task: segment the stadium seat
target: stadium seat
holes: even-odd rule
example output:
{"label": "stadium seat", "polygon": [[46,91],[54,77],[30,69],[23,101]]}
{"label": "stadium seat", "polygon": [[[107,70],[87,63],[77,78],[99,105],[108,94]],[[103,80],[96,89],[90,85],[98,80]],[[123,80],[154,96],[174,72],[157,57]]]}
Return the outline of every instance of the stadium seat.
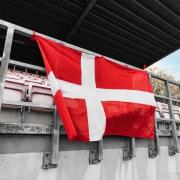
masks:
{"label": "stadium seat", "polygon": [[164,103],[160,103],[161,110],[163,118],[166,119],[171,119],[170,116],[168,104]]}
{"label": "stadium seat", "polygon": [[161,113],[160,108],[157,104],[156,106],[155,117],[158,118],[162,117],[161,116]]}
{"label": "stadium seat", "polygon": [[30,83],[42,84],[42,80],[37,78],[31,78],[27,77],[29,78],[24,78],[25,84],[28,85]]}
{"label": "stadium seat", "polygon": [[6,78],[13,79],[20,79],[20,76],[15,73],[12,72],[14,71],[9,71],[6,76]]}
{"label": "stadium seat", "polygon": [[[26,88],[24,82],[25,81],[14,79],[6,78],[4,89],[3,100],[5,101],[16,102],[20,102],[22,101],[24,97],[25,89]],[[15,108],[15,106],[11,105],[4,105],[1,107]]]}
{"label": "stadium seat", "polygon": [[[38,84],[30,83],[29,82],[28,92],[29,96],[28,94],[28,100],[35,104],[37,104],[41,106],[53,106],[54,103],[53,98],[50,87],[48,86]],[[37,108],[33,108],[33,110],[45,111],[49,111],[49,109]]]}
{"label": "stadium seat", "polygon": [[[171,119],[170,112],[169,113],[169,108],[168,104],[164,103],[159,103],[160,108],[163,116],[163,118],[167,119]],[[180,121],[179,107],[177,106],[173,106],[173,112],[175,120],[179,121],[178,120]]]}
{"label": "stadium seat", "polygon": [[179,112],[180,107],[176,106],[173,106],[174,117],[176,121],[180,121],[180,110]]}

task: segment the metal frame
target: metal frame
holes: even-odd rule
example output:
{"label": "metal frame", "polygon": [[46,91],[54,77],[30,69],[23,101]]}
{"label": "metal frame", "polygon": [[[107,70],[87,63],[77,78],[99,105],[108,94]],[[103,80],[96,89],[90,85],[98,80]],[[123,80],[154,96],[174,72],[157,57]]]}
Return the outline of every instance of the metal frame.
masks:
{"label": "metal frame", "polygon": [[125,148],[124,146],[122,150],[123,154],[123,160],[126,161],[130,160],[134,157],[136,156],[135,147],[135,138],[129,138],[128,141],[128,145],[125,146]]}
{"label": "metal frame", "polygon": [[168,103],[170,115],[170,119],[171,118],[174,120],[171,123],[172,131],[173,141],[173,145],[169,145],[169,154],[170,156],[175,155],[178,151],[179,153],[179,146],[178,139],[177,130],[176,126],[175,119],[173,111],[173,108],[171,96],[169,85],[169,83],[167,80],[165,81],[166,93],[169,98]]}
{"label": "metal frame", "polygon": [[[160,153],[159,140],[159,130],[157,129],[158,123],[160,123],[162,122],[166,124],[166,123],[170,124],[171,130],[170,128],[171,137],[172,135],[173,144],[170,144],[168,147],[170,156],[174,155],[179,152],[179,146],[177,128],[177,124],[179,124],[179,122],[176,122],[173,111],[173,106],[172,101],[177,102],[179,103],[180,101],[172,98],[169,85],[172,84],[176,85],[180,87],[180,83],[175,82],[175,81],[164,79],[158,76],[151,73],[150,76],[151,77],[158,79],[164,82],[165,86],[166,93],[166,97],[162,96],[155,95],[155,99],[156,98],[164,99],[168,101],[168,107],[170,115],[170,119],[166,120],[162,118],[160,118],[156,119],[155,126],[156,136],[155,141],[153,147],[151,145],[149,148],[149,155],[150,157],[154,157],[158,155]],[[167,129],[163,132],[165,133],[169,133],[169,129]]]}
{"label": "metal frame", "polygon": [[151,144],[148,146],[149,158],[154,158],[158,155],[160,154],[160,142],[159,141],[160,137],[159,136],[160,134],[157,127],[157,123],[158,123],[156,119],[155,122],[155,138],[153,142],[153,144]]}
{"label": "metal frame", "polygon": [[70,32],[66,35],[65,40],[68,41],[69,41],[72,36],[76,31],[85,18],[96,3],[98,0],[90,0],[88,3],[88,4],[84,10],[83,11],[81,15],[74,26],[73,27]]}
{"label": "metal frame", "polygon": [[[38,104],[34,104],[29,102],[18,102],[20,103],[8,102],[2,101],[4,86],[5,78],[8,67],[9,64],[39,71],[46,71],[43,67],[36,66],[14,60],[10,60],[11,47],[12,45],[14,31],[25,36],[32,37],[33,31],[7,22],[0,19],[0,26],[7,29],[7,33],[5,43],[3,56],[0,60],[1,61],[0,78],[0,108],[2,104],[15,105],[23,107],[39,107],[51,109],[54,113],[54,117],[53,128],[49,126],[45,125],[33,125],[10,123],[0,123],[0,134],[52,134],[52,146],[51,152],[44,153],[43,162],[43,168],[49,168],[56,167],[58,163],[59,145],[59,134],[65,134],[63,127],[59,125],[59,119],[57,115],[57,111],[55,106],[50,107],[48,106],[43,106]],[[173,141],[173,145],[169,145],[169,155],[173,155],[179,151],[178,136],[180,136],[180,132],[177,132],[176,125],[177,127],[178,122],[175,122],[172,105],[173,101],[180,103],[180,101],[172,99],[170,92],[169,85],[171,83],[180,86],[180,84],[176,82],[167,80],[157,76],[151,73],[150,76],[161,80],[165,82],[166,86],[167,97],[163,97],[156,95],[154,97],[166,99],[169,103],[169,109],[171,118],[169,120],[165,120],[161,118],[156,119],[155,124],[155,131],[156,137],[152,145],[149,146],[149,157],[154,158],[160,153],[159,136],[172,136]],[[89,160],[90,164],[95,164],[100,162],[103,158],[103,139],[101,141],[90,143],[89,156]],[[123,160],[129,160],[135,156],[135,138],[129,138],[128,142],[128,146],[123,148]],[[67,46],[86,53],[91,55],[102,56],[102,55],[95,53],[67,43],[53,38],[39,33],[37,34],[47,38],[66,45]],[[172,129],[168,130],[158,129],[158,124],[165,121],[170,124],[171,128]],[[110,58],[107,59],[113,61],[119,64],[127,66],[132,68],[142,70],[132,66],[115,60]],[[97,0],[93,0],[89,2],[89,5],[92,1],[94,4]],[[76,23],[79,24],[79,22]]]}
{"label": "metal frame", "polygon": [[60,129],[60,121],[57,111],[57,109],[54,110],[53,121],[52,137],[51,152],[45,152],[43,158],[43,163],[42,167],[43,169],[56,168],[58,166],[59,156],[59,145]]}
{"label": "metal frame", "polygon": [[94,142],[90,142],[89,153],[89,164],[96,164],[100,163],[103,159],[103,138],[102,140]]}
{"label": "metal frame", "polygon": [[[155,138],[152,145],[151,143],[148,147],[149,157],[151,158],[155,158],[158,154],[159,156],[160,150],[159,138],[158,129],[158,123],[156,118],[155,123],[155,131],[154,129],[155,133]],[[150,73],[149,76],[151,83],[152,85],[152,79]]]}
{"label": "metal frame", "polygon": [[[10,65],[15,65],[15,66],[27,68],[33,70],[37,70],[43,72],[45,72],[45,68],[43,67],[38,66],[25,63],[18,61],[17,61],[10,59],[9,64]],[[0,61],[1,63],[2,59],[0,56]]]}
{"label": "metal frame", "polygon": [[1,63],[0,74],[0,108],[1,110],[1,106],[3,98],[4,89],[4,85],[6,74],[8,67],[9,61],[11,50],[13,39],[14,32],[14,28],[10,27],[8,27],[6,37],[4,48],[3,55]]}

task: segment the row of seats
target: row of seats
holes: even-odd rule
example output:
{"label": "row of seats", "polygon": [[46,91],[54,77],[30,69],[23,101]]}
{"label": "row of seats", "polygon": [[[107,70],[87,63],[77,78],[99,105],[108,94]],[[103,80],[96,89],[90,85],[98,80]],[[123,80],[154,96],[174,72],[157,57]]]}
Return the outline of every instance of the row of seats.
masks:
{"label": "row of seats", "polygon": [[[20,71],[14,70],[8,70],[5,83],[5,87],[3,99],[7,101],[12,101],[17,102],[26,101],[31,102],[35,104],[39,104],[47,106],[52,106],[54,103],[53,98],[50,87],[47,77]],[[157,102],[156,113],[156,118],[159,118],[170,119],[170,116],[168,104],[164,103]],[[176,120],[180,120],[180,107],[176,106],[173,106],[174,116]],[[42,110],[44,109],[40,109],[36,108],[36,110]]]}
{"label": "row of seats", "polygon": [[47,80],[46,76],[43,76],[35,74],[25,72],[14,70],[8,70],[7,72],[6,79],[12,79],[19,80],[23,80],[23,81],[26,85],[30,82],[35,82],[33,83],[47,85],[49,86],[48,80]]}
{"label": "row of seats", "polygon": [[[50,106],[54,105],[53,98],[48,80],[45,76],[41,76],[34,74],[12,70],[8,70],[6,77],[4,92],[3,100],[7,101],[16,102],[26,101],[30,102],[44,106]],[[7,107],[11,107],[15,108],[15,106],[9,106]],[[8,106],[4,106],[2,107],[6,107]]]}
{"label": "row of seats", "polygon": [[[156,102],[156,118],[159,118],[170,119],[171,116],[170,115],[169,107],[168,104],[159,102]],[[180,121],[180,107],[178,106],[173,106],[173,112],[175,120]]]}

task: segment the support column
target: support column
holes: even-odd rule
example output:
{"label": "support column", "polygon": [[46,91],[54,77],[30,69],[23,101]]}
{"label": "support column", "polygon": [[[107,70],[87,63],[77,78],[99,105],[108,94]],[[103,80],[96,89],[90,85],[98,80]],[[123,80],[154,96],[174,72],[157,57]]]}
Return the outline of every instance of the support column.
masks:
{"label": "support column", "polygon": [[4,90],[4,85],[6,74],[8,69],[8,65],[9,63],[11,50],[13,38],[14,32],[14,28],[10,27],[8,27],[6,37],[4,48],[3,54],[1,62],[0,75],[0,110],[1,108],[3,98]]}
{"label": "support column", "polygon": [[57,108],[56,110],[55,108],[54,113],[52,133],[52,139],[51,148],[51,152],[45,152],[43,158],[43,164],[42,168],[44,169],[55,168],[58,166],[59,156],[59,145],[60,129],[60,119],[57,112]]}
{"label": "support column", "polygon": [[89,157],[89,164],[97,164],[103,160],[103,138],[102,140],[94,142],[90,142]]}
{"label": "support column", "polygon": [[134,157],[136,156],[135,147],[135,138],[129,138],[128,141],[128,145],[124,147],[123,146],[122,152],[123,150],[123,160],[126,161],[130,160]]}
{"label": "support column", "polygon": [[169,111],[171,120],[172,119],[171,123],[172,133],[173,141],[173,145],[169,145],[169,154],[170,156],[174,155],[179,152],[179,147],[178,138],[176,124],[174,115],[173,110],[172,98],[171,96],[169,84],[168,80],[165,81],[166,90],[166,94],[169,98],[168,103]]}
{"label": "support column", "polygon": [[[148,147],[149,158],[154,158],[158,155],[160,154],[160,148],[159,135],[158,128],[158,124],[155,113],[154,115],[155,117],[154,121],[155,125],[155,137],[152,145],[151,143]],[[150,81],[152,86],[153,86],[152,81],[152,76],[149,74]]]}

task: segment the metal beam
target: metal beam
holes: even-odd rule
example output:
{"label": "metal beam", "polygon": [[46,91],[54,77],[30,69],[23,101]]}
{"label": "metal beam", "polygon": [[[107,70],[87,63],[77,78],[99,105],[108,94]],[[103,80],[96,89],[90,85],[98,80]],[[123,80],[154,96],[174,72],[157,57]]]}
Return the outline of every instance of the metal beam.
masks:
{"label": "metal beam", "polygon": [[89,164],[96,164],[100,163],[103,159],[103,138],[102,140],[94,142],[90,142],[89,151]]}
{"label": "metal beam", "polygon": [[[119,28],[123,27],[123,31],[124,30],[139,39],[143,40],[143,41],[145,40],[146,42],[155,46],[159,49],[166,50],[162,47],[162,43],[166,44],[167,47],[172,48],[174,47],[172,46],[166,42],[164,40],[164,42],[157,37],[156,37],[152,34],[149,33],[143,29],[128,21],[119,16],[116,15],[112,12],[107,9],[104,8],[97,4],[96,3],[96,8],[97,8],[100,10],[102,10],[97,12],[100,14],[102,14],[102,12],[100,11],[106,12],[106,14],[108,14],[114,17],[115,18],[112,18],[109,16],[103,19],[103,21],[106,21],[105,24],[114,22],[113,25]],[[78,5],[76,4],[71,1],[67,1],[65,2],[77,9],[81,10],[82,8]],[[71,15],[73,14],[65,9],[62,9],[65,11]],[[141,33],[140,33],[135,32],[135,29],[138,29]],[[93,12],[88,13],[91,15],[95,15],[95,13]],[[129,24],[127,25],[132,27],[130,28],[123,24]],[[160,43],[159,45],[157,41],[161,42],[161,46]],[[107,21],[107,18],[111,20],[109,21]],[[146,36],[142,35],[142,33],[144,34],[146,34]],[[98,15],[99,18],[102,16]],[[120,19],[119,20],[118,22],[116,19]],[[119,22],[120,21],[124,22],[123,23]],[[116,26],[119,24],[121,26]],[[56,8],[57,8],[57,6],[53,7]],[[147,38],[147,36],[149,37],[151,38]],[[61,11],[61,9],[59,6],[58,9],[59,7]],[[103,15],[105,15],[104,13]],[[154,38],[154,42],[153,40]]]}
{"label": "metal beam", "polygon": [[165,84],[166,90],[166,94],[169,98],[168,104],[170,116],[173,121],[171,123],[172,133],[173,141],[173,145],[169,145],[169,153],[170,157],[172,155],[174,155],[179,152],[179,147],[178,136],[177,129],[175,121],[175,119],[173,111],[173,106],[171,96],[170,89],[169,85],[170,85],[168,81],[166,79]]}
{"label": "metal beam", "polygon": [[[167,82],[171,83],[175,85],[178,85],[179,87],[180,83],[172,80],[169,80],[165,78],[163,78],[157,75],[150,72],[148,73],[152,76],[150,77],[153,77],[160,80],[165,81],[169,81]],[[166,98],[168,98],[167,96]]]}
{"label": "metal beam", "polygon": [[[166,24],[166,29],[169,29],[168,26],[172,28],[174,32],[174,35],[179,34],[180,30],[175,27],[175,26],[168,22],[163,18],[159,16],[154,12],[148,8],[143,4],[137,1],[138,0],[133,0],[134,3],[138,6],[143,9],[150,14],[151,14],[152,18],[154,15],[154,18],[158,20],[160,22],[164,22],[162,23]],[[155,2],[157,3],[159,1],[156,1],[154,2],[155,5]],[[171,35],[172,37],[176,38],[176,37]]]}
{"label": "metal beam", "polygon": [[[75,17],[78,16],[66,11],[62,8],[59,8],[59,7],[55,5],[50,2],[43,0],[35,1],[34,0],[35,4],[30,2],[21,0],[17,0],[18,5],[20,4],[24,6],[25,7],[30,8],[28,9],[33,9],[33,11],[38,12],[40,12],[39,16],[41,16],[41,18],[45,18],[45,16],[47,21],[47,18],[49,22],[51,22],[58,23],[56,22],[60,23],[58,24],[67,23],[65,19],[61,18],[60,18],[53,13],[51,13],[50,11],[46,11],[43,7],[42,9],[42,3],[43,5],[45,4],[49,9],[49,7],[53,7],[53,9],[57,9],[57,11],[62,11],[64,15],[65,14],[71,15],[71,17]],[[41,7],[38,7],[37,3],[35,3],[40,1],[41,3]],[[22,9],[25,11],[27,10]],[[71,22],[70,24],[72,24]]]}
{"label": "metal beam", "polygon": [[[154,129],[155,127],[154,131],[155,135],[153,142],[153,144],[151,144],[148,146],[149,156],[150,158],[154,158],[158,155],[160,154],[160,143],[159,141],[160,137],[159,139],[158,126],[158,120],[157,120],[155,115],[157,114],[154,112],[154,118],[155,116],[154,121]],[[152,86],[153,86],[152,81],[152,76],[153,75],[149,74],[149,78]],[[162,122],[161,120],[160,122]]]}
{"label": "metal beam", "polygon": [[38,108],[47,109],[52,111],[56,108],[55,107],[54,105],[50,106],[52,105],[46,105],[42,103],[37,104],[37,103],[28,102],[20,101],[21,102],[7,101],[3,100],[2,103],[3,105],[18,106],[25,107]]}
{"label": "metal beam", "polygon": [[165,36],[171,39],[172,41],[177,43],[178,45],[180,42],[178,39],[164,31],[154,25],[146,20],[145,18],[140,16],[136,13],[133,12],[126,7],[121,4],[118,2],[114,0],[111,0],[111,1],[115,6],[119,7],[119,11],[121,11],[121,9],[125,11],[135,17],[139,20],[146,24],[152,28],[156,31],[161,33],[163,37],[164,36]]}
{"label": "metal beam", "polygon": [[[148,41],[146,41],[142,38],[138,36],[130,31],[129,33],[129,31],[125,29],[120,26],[116,26],[118,25],[111,22],[113,21],[109,21],[106,19],[101,17],[101,16],[91,13],[88,14],[93,17],[91,18],[101,22],[103,26],[104,23],[104,27],[98,24],[93,21],[93,22],[86,21],[86,24],[90,23],[89,24],[95,27],[102,28],[100,29],[105,30],[111,34],[116,35],[114,36],[119,36],[121,38],[125,41],[126,41],[131,44],[133,43],[134,45],[133,47],[135,48],[136,46],[145,50],[146,52],[151,53],[155,55],[158,55],[156,54],[160,52],[158,51],[165,52],[165,50],[154,44]],[[135,38],[142,42],[142,44],[138,44],[140,43],[133,40],[127,38],[123,35],[127,35],[125,36]],[[118,34],[113,31],[112,29],[116,29],[118,30]],[[111,31],[106,28],[107,27],[112,27],[111,30]],[[153,50],[149,49],[153,47]]]}
{"label": "metal beam", "polygon": [[[143,37],[144,40],[145,38],[145,40],[150,42],[156,45],[161,48],[164,48],[161,46],[165,46],[165,49],[169,48],[173,48],[174,47],[165,41],[161,39],[157,36],[152,34],[153,33],[150,33],[146,30],[142,29],[141,27],[136,25],[129,21],[124,18],[117,15],[111,11],[100,6],[101,5],[96,5],[96,9],[97,8],[100,10],[113,17],[113,20],[111,17],[111,22],[113,22],[117,21],[117,23],[122,21],[122,22],[124,22],[120,25],[123,26],[123,23],[124,23],[131,27],[128,31],[133,31],[135,35],[136,33],[137,35],[137,29],[139,31],[142,33],[140,35],[138,32],[138,36]],[[125,26],[123,27],[126,29],[129,27]],[[136,31],[135,31],[133,30],[136,30]],[[144,34],[146,35],[143,35]]]}
{"label": "metal beam", "polygon": [[[107,34],[107,36],[104,38],[112,42],[114,42],[114,44],[118,44],[116,46],[123,47],[129,51],[133,54],[137,54],[136,57],[141,57],[145,59],[150,59],[148,60],[152,59],[152,56],[157,56],[157,53],[153,53],[149,51],[148,53],[147,50],[147,49],[137,44],[132,41],[127,39],[120,35],[113,33],[109,30],[101,27],[102,26],[97,25],[94,23],[90,22],[86,22],[87,26],[88,25],[94,29],[101,31],[103,34],[103,32]],[[92,30],[88,29],[90,28],[85,28],[83,27],[82,29],[90,32],[91,33],[96,34],[94,33],[98,34]],[[143,54],[142,51],[146,51],[146,54]],[[108,38],[108,33],[110,36],[111,34],[111,38]],[[97,35],[102,37],[102,35],[99,34]],[[140,49],[138,49],[134,47],[138,47]],[[151,55],[149,54],[151,53]],[[112,38],[113,37],[115,38]]]}
{"label": "metal beam", "polygon": [[8,67],[10,56],[11,50],[13,39],[14,32],[14,28],[10,27],[8,27],[6,37],[4,48],[3,55],[1,63],[0,74],[0,108],[1,110],[1,106],[3,98],[4,89],[4,85],[6,74]]}
{"label": "metal beam", "polygon": [[59,156],[59,145],[60,129],[60,121],[57,111],[57,109],[55,109],[53,117],[53,121],[52,136],[51,148],[51,152],[45,152],[43,158],[43,163],[42,168],[45,169],[54,168],[58,166]]}
{"label": "metal beam", "polygon": [[57,110],[57,108],[54,112],[54,120],[53,124],[52,137],[52,143],[51,156],[52,154],[51,159],[51,165],[52,163],[55,167],[56,166],[58,165],[59,153],[59,146],[60,130],[60,120]]}
{"label": "metal beam", "polygon": [[[27,134],[34,135],[51,135],[52,133],[52,126],[50,125],[35,124],[19,123],[18,123],[0,122],[0,134],[7,134],[11,135],[24,134],[29,135]],[[159,137],[170,137],[172,136],[171,131],[170,129],[166,130],[160,128],[157,132]],[[65,135],[66,133],[64,128],[61,124],[60,129],[60,134]],[[90,150],[96,151],[97,147],[103,145],[100,143],[98,144],[100,145],[96,144],[97,146],[95,147],[90,147]],[[180,136],[180,131],[177,132],[178,136],[179,138]],[[159,121],[157,122],[161,122],[163,121]],[[102,151],[98,151],[99,153]]]}
{"label": "metal beam", "polygon": [[[11,59],[10,58],[9,65],[14,65],[18,67],[21,67],[33,70],[37,70],[43,72],[45,72],[45,68],[43,67],[30,64],[19,61],[16,61]],[[2,59],[0,56],[0,61],[1,63]]]}
{"label": "metal beam", "polygon": [[91,2],[90,0],[88,4],[82,13],[74,26],[71,30],[67,35],[65,38],[65,41],[69,41],[72,36],[76,31],[80,25],[86,17],[95,4],[96,4],[97,0],[91,0]]}
{"label": "metal beam", "polygon": [[135,138],[128,138],[128,143],[125,147],[124,146],[122,150],[123,152],[123,160],[126,161],[130,160],[134,157],[136,156],[135,147]]}

